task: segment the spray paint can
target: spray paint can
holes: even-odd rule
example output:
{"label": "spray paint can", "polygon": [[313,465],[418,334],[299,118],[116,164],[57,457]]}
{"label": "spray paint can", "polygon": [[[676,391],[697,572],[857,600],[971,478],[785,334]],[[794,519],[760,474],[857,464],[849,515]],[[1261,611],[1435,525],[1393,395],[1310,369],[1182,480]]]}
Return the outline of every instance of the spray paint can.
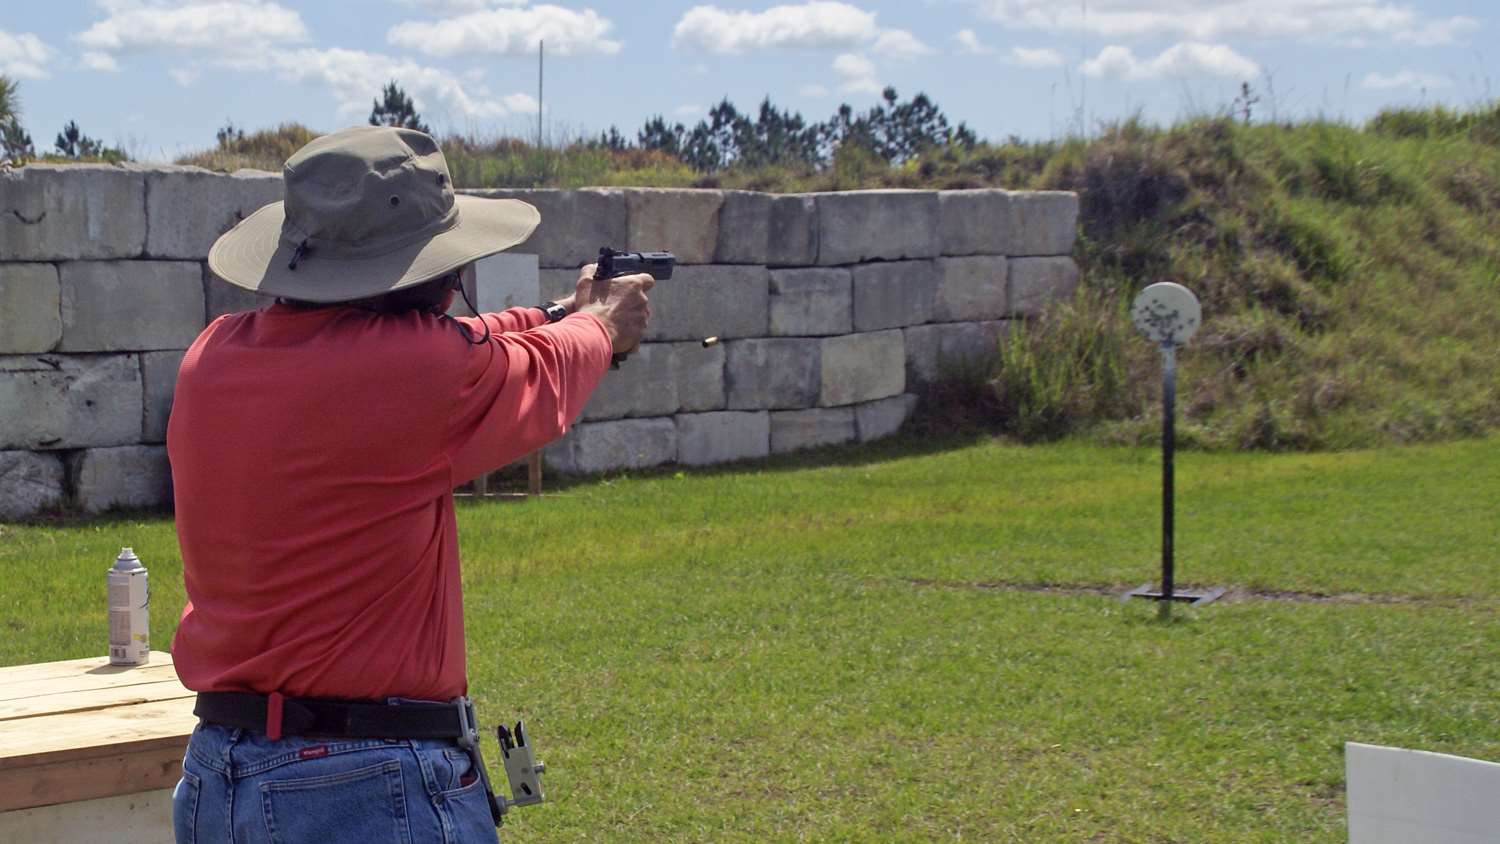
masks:
{"label": "spray paint can", "polygon": [[149,661],[149,590],[146,570],[131,548],[124,547],[107,574],[109,611],[109,655],[111,665],[143,665]]}

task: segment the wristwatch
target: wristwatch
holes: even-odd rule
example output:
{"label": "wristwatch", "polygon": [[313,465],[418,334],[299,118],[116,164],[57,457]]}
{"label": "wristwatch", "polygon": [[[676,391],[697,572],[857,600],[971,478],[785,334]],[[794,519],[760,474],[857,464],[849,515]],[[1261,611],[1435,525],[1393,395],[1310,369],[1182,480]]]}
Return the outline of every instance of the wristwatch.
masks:
{"label": "wristwatch", "polygon": [[568,315],[567,309],[563,306],[551,301],[548,301],[538,306],[549,323],[558,322]]}

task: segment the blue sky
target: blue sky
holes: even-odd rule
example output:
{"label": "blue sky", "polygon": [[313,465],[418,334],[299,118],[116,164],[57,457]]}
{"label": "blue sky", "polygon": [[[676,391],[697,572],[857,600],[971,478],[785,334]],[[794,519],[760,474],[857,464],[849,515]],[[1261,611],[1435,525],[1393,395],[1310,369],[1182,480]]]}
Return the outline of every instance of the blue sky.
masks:
{"label": "blue sky", "polygon": [[1138,112],[1157,122],[1227,108],[1245,80],[1262,95],[1257,116],[1365,118],[1386,105],[1439,102],[1466,107],[1500,94],[1500,57],[1489,46],[1496,36],[1495,3],[1475,0],[938,0],[818,2],[526,2],[522,0],[230,0],[4,0],[0,24],[0,73],[20,81],[24,123],[40,147],[47,147],[66,120],[142,159],[161,160],[213,145],[215,130],[228,121],[253,129],[293,120],[324,130],[365,121],[382,82],[395,77],[413,96],[433,128],[488,136],[536,132],[536,40],[547,41],[544,121],[551,140],[596,133],[614,123],[630,136],[648,116],[658,113],[690,125],[723,96],[749,110],[765,96],[814,120],[826,119],[843,102],[867,108],[884,85],[931,95],[952,119],[967,121],[982,137],[1048,138]]}

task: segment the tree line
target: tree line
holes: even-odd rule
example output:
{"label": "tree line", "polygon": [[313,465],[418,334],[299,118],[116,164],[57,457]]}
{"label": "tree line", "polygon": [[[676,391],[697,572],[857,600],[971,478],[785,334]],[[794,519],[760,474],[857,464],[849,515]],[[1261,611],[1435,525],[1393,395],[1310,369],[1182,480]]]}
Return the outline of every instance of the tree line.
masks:
{"label": "tree line", "polygon": [[[665,153],[702,173],[713,173],[732,168],[754,169],[778,166],[812,170],[829,166],[838,150],[855,148],[888,164],[901,164],[929,150],[954,145],[973,147],[979,138],[964,122],[953,126],[934,101],[921,92],[903,102],[894,87],[886,87],[876,105],[862,112],[844,103],[826,121],[810,123],[799,113],[775,106],[767,96],[754,113],[742,113],[726,98],[710,109],[707,116],[691,127],[655,115],[646,120],[631,140],[614,125],[585,144],[614,151],[637,149]],[[22,126],[17,84],[0,75],[0,150],[7,159],[35,158],[34,141]],[[368,121],[371,125],[402,126],[430,133],[410,96],[392,79],[373,102]],[[54,140],[57,157],[123,159],[127,154],[85,134],[72,119]],[[215,134],[220,147],[244,136],[244,131],[230,122]]]}

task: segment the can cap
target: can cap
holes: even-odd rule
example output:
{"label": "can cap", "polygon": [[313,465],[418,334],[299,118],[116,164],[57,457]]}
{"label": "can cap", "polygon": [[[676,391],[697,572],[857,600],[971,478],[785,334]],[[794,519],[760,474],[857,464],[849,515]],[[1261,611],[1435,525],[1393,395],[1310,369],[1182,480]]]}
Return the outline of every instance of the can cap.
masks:
{"label": "can cap", "polygon": [[129,571],[144,568],[130,546],[124,546],[122,549],[113,566],[114,570]]}

